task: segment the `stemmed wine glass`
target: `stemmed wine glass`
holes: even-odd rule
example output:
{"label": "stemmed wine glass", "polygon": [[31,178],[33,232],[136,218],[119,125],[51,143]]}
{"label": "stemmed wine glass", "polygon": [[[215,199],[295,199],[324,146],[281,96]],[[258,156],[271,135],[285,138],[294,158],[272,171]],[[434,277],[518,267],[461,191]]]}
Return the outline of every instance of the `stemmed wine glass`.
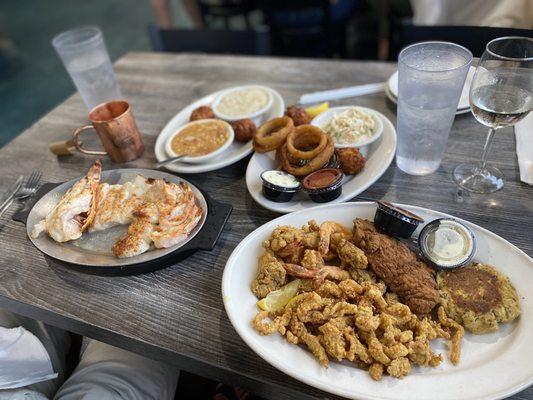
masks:
{"label": "stemmed wine glass", "polygon": [[456,167],[453,174],[454,181],[461,187],[470,191],[480,193],[490,193],[501,189],[504,185],[504,176],[500,170],[494,166],[487,164],[487,160],[494,135],[497,129],[515,124],[529,113],[533,107],[533,39],[525,37],[502,37],[493,40],[488,43],[479,63],[470,89],[469,100],[473,115],[479,122],[490,128],[484,146],[481,161],[477,163],[464,163]]}

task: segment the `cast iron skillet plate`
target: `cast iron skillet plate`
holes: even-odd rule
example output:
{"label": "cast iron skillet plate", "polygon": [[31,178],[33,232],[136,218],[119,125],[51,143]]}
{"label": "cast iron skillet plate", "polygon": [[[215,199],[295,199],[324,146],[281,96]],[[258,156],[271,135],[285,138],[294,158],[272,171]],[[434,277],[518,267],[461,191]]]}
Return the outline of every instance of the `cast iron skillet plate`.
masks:
{"label": "cast iron skillet plate", "polygon": [[168,255],[176,251],[192,240],[200,231],[205,223],[208,210],[206,199],[200,190],[192,184],[181,178],[161,171],[142,169],[116,169],[102,172],[101,181],[111,184],[123,183],[134,180],[137,175],[141,175],[147,178],[158,178],[173,183],[185,182],[190,186],[196,198],[197,205],[204,210],[202,218],[188,237],[181,242],[169,248],[163,249],[157,249],[153,248],[146,252],[137,256],[126,258],[117,258],[111,251],[113,244],[126,233],[127,225],[118,226],[99,232],[91,233],[85,232],[82,237],[76,240],[64,243],[57,243],[44,232],[40,234],[38,238],[33,239],[30,234],[35,224],[45,217],[69,188],[75,184],[80,178],[63,183],[44,195],[32,208],[27,218],[26,227],[28,236],[34,245],[45,254],[55,259],[72,264],[95,267],[118,267],[149,262]]}

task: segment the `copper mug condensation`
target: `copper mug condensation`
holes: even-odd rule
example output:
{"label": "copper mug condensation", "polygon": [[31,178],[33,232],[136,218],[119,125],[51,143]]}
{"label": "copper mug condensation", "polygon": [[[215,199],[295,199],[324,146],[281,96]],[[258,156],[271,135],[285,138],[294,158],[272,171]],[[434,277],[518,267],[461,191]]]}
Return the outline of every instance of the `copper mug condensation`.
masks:
{"label": "copper mug condensation", "polygon": [[[117,100],[101,104],[92,109],[89,114],[89,119],[92,125],[87,125],[79,128],[74,131],[72,141],[77,150],[84,154],[95,155],[108,155],[113,162],[120,163],[131,161],[141,156],[144,150],[144,147],[141,136],[133,116],[129,103],[121,100]],[[89,129],[95,129],[105,150],[105,151],[90,150],[83,148],[78,136],[84,131]]]}

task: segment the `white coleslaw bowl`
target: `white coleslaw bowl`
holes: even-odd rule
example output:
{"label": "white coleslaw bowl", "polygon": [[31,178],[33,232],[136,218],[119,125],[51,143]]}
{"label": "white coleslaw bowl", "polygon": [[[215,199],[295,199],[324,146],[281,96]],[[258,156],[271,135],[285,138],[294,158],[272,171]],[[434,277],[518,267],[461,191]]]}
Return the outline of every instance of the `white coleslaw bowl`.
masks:
{"label": "white coleslaw bowl", "polygon": [[340,106],[338,107],[333,107],[319,114],[311,121],[311,125],[316,126],[324,130],[326,126],[335,115],[345,111],[354,107],[358,108],[372,116],[376,124],[374,131],[371,137],[366,138],[350,143],[334,143],[335,148],[349,148],[358,147],[358,148],[369,145],[378,139],[381,135],[383,131],[383,122],[377,113],[372,109],[366,107],[354,106]]}

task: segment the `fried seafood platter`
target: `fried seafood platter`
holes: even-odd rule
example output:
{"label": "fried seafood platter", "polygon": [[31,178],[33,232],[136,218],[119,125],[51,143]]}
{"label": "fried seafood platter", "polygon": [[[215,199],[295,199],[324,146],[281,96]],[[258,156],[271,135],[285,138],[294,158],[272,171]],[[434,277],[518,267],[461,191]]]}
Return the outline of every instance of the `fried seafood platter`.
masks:
{"label": "fried seafood platter", "polygon": [[289,106],[282,117],[270,119],[258,126],[252,141],[255,152],[248,165],[246,175],[247,189],[256,202],[270,210],[283,213],[295,211],[321,203],[330,202],[341,202],[353,197],[374,183],[384,172],[392,160],[396,146],[396,134],[393,124],[383,115],[375,111],[375,117],[383,128],[381,135],[372,143],[361,148],[354,147],[338,148],[332,136],[320,127],[310,124],[310,116],[306,114],[307,110],[297,106]]}
{"label": "fried seafood platter", "polygon": [[[244,341],[268,363],[301,381],[334,394],[356,399],[470,399],[474,398],[493,399],[511,395],[532,382],[533,370],[530,360],[533,348],[530,338],[533,333],[533,307],[530,288],[533,283],[533,260],[510,243],[479,227],[465,222],[477,237],[477,250],[473,262],[456,269],[438,270],[403,242],[376,229],[373,223],[376,206],[372,203],[347,203],[321,206],[283,216],[260,227],[243,240],[228,260],[223,279],[223,298],[230,321]],[[406,210],[419,216],[426,222],[451,217],[431,210],[402,205]],[[413,234],[415,238],[424,227],[422,223]]]}
{"label": "fried seafood platter", "polygon": [[180,248],[198,233],[206,219],[207,204],[202,194],[197,188],[180,178],[159,171],[130,169],[103,171],[98,160],[84,177],[59,185],[41,198],[30,211],[27,222],[28,235],[34,244],[43,252],[62,261],[85,266],[115,266],[137,264],[164,256]]}

